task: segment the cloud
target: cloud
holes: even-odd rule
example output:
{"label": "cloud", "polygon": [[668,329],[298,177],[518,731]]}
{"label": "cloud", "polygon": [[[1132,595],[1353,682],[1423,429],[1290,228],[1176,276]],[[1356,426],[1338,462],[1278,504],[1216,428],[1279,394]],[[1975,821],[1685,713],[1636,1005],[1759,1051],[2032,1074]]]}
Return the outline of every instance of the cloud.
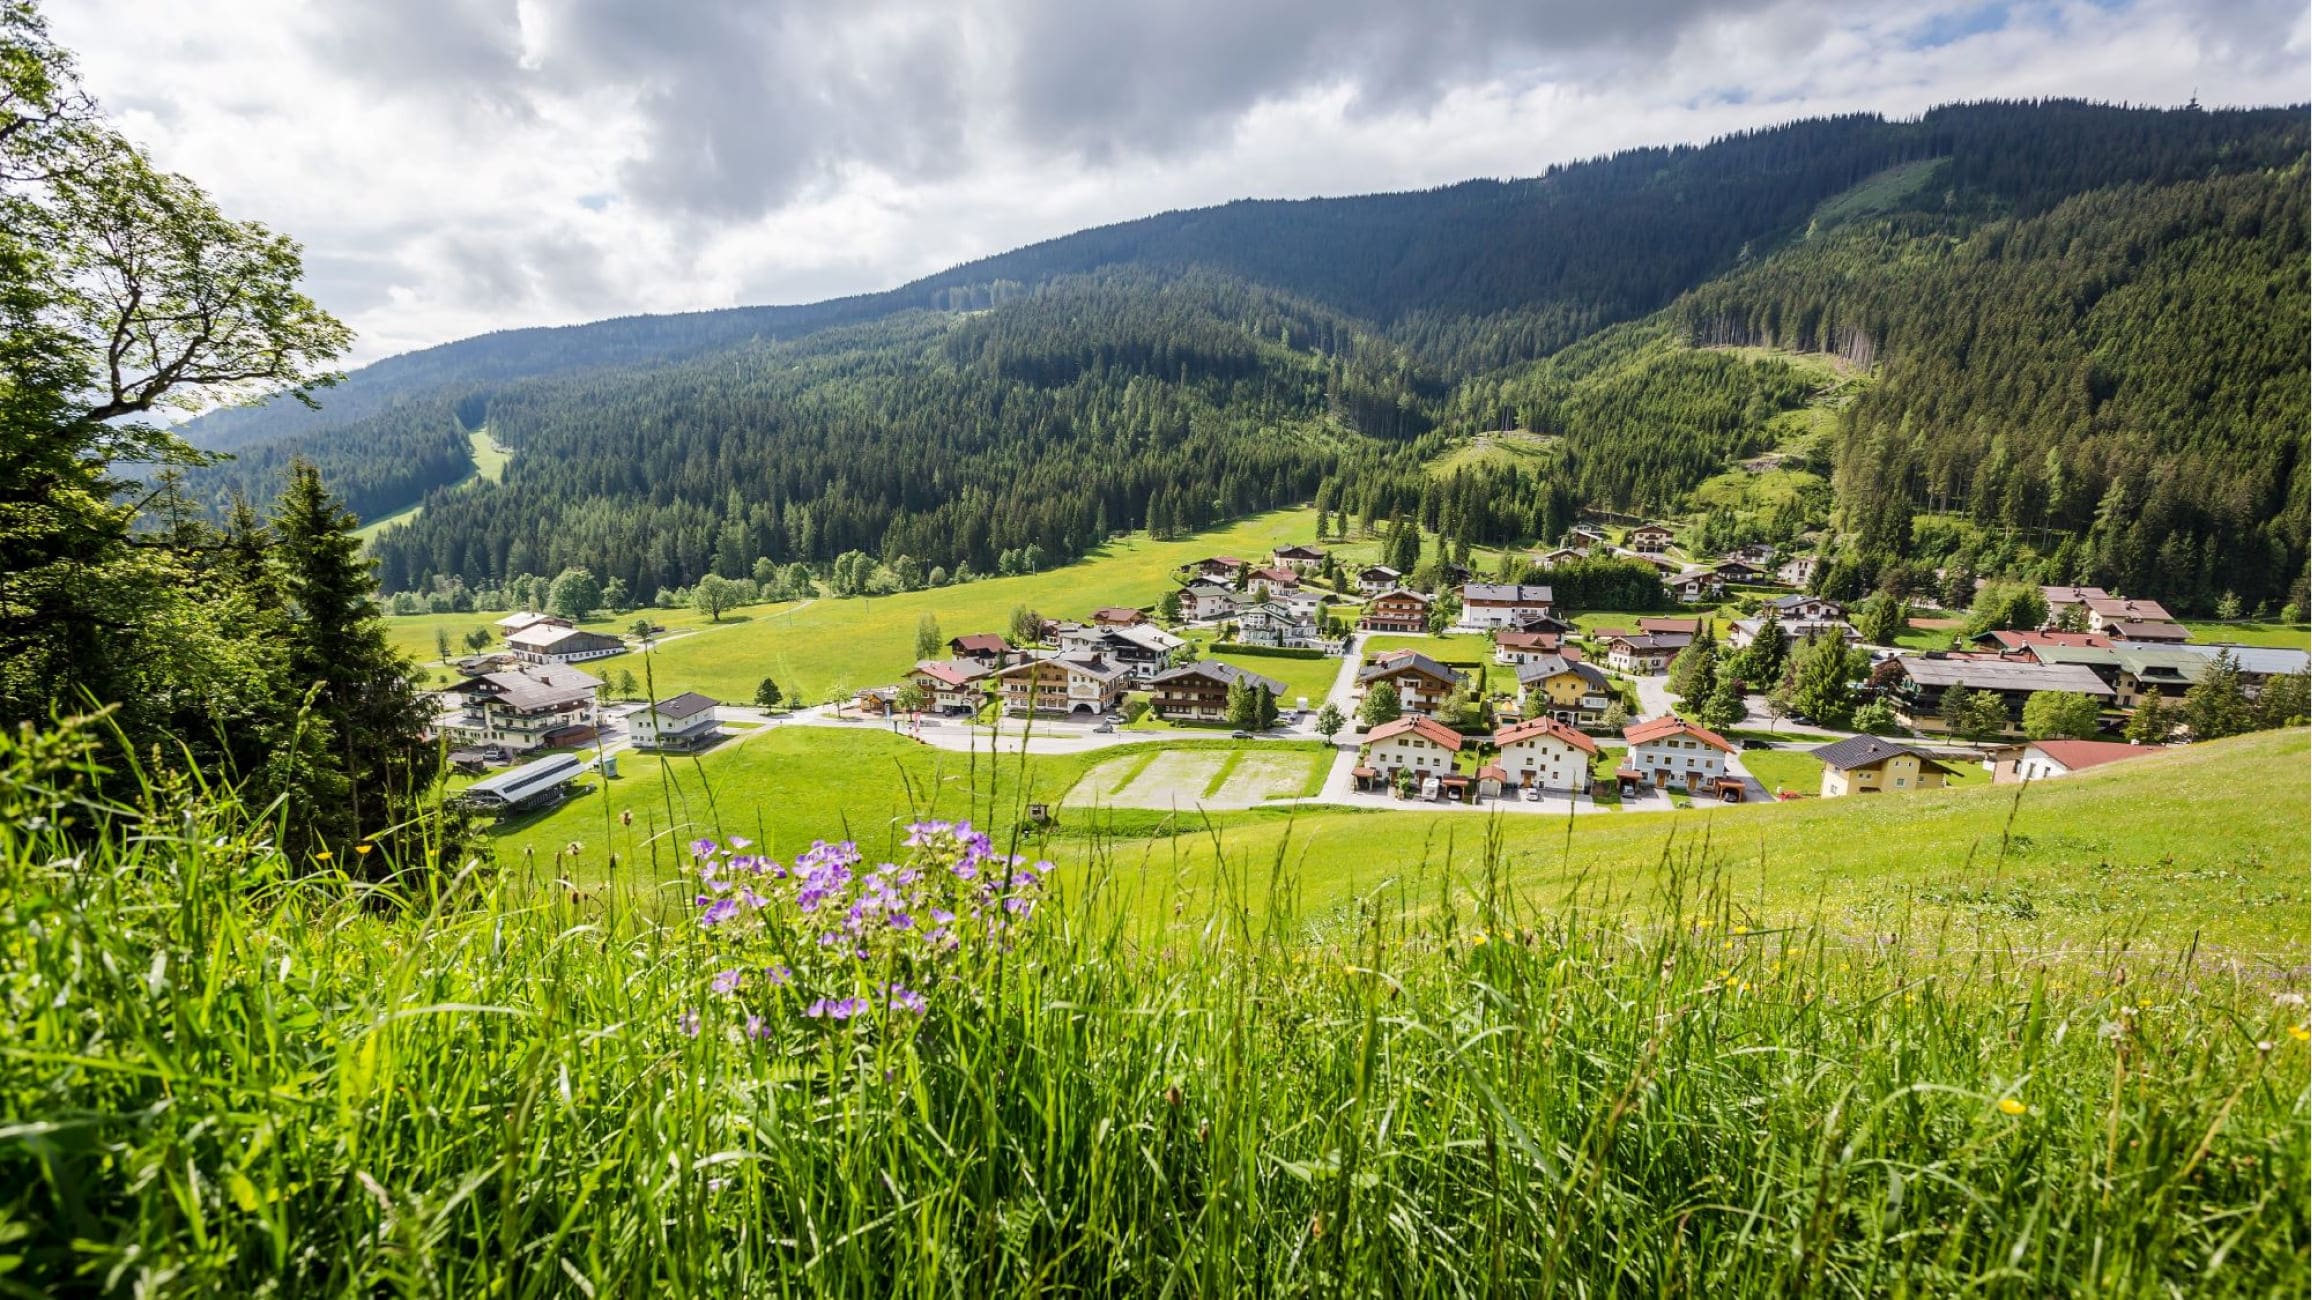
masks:
{"label": "cloud", "polygon": [[2308,43],[2304,9],[2272,0],[1643,0],[1469,0],[1408,6],[1395,0],[1187,0],[1130,6],[1047,0],[422,0],[316,6],[282,0],[50,0],[51,22],[123,128],[239,211],[303,239],[314,293],[358,327],[361,360],[489,329],[765,301],[798,301],[886,287],[963,260],[1094,224],[1233,198],[1366,192],[1537,172],[1554,162],[1838,112],[1914,113],[1937,102],[1996,96],[2072,95],[2137,102],[2273,103],[2300,100]]}

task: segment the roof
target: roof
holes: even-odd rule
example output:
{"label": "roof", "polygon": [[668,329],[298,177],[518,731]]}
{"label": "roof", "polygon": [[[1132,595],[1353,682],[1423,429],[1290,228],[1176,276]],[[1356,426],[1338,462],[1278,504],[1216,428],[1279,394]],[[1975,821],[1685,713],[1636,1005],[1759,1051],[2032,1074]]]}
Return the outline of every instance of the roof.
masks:
{"label": "roof", "polygon": [[960,652],[1008,652],[1013,648],[1004,636],[994,633],[975,633],[961,635],[951,639],[949,643],[952,648]]}
{"label": "roof", "polygon": [[547,653],[556,647],[581,638],[593,641],[617,644],[618,638],[579,629],[559,621],[535,623],[507,635],[506,642],[511,647]]}
{"label": "roof", "polygon": [[1282,697],[1287,689],[1283,682],[1261,675],[1233,664],[1216,660],[1207,660],[1188,663],[1156,675],[1151,681],[1152,686],[1190,677],[1203,677],[1227,683],[1243,682],[1250,688],[1267,687],[1274,696]]}
{"label": "roof", "polygon": [[2092,613],[2107,619],[2140,620],[2159,622],[2173,622],[2173,616],[2157,601],[2127,599],[2105,596],[2086,596],[2081,600]]}
{"label": "roof", "polygon": [[1646,523],[1632,528],[1630,531],[1633,535],[1640,532],[1659,532],[1667,534],[1673,531],[1666,526],[1656,523]]}
{"label": "roof", "polygon": [[1908,754],[1919,759],[1923,766],[1943,767],[1924,751],[1871,735],[1857,735],[1806,751],[1826,765],[1843,771],[1876,765],[1898,756]]}
{"label": "roof", "polygon": [[1274,548],[1272,555],[1276,557],[1322,559],[1327,553],[1323,548],[1311,545],[1297,544],[1289,544]]}
{"label": "roof", "polygon": [[1595,755],[1597,748],[1595,741],[1576,729],[1554,719],[1537,718],[1518,722],[1498,730],[1492,739],[1496,747],[1503,747],[1529,740],[1544,738],[1558,739],[1588,754]]}
{"label": "roof", "polygon": [[2101,587],[2082,586],[2043,585],[2040,589],[2043,599],[2050,605],[2079,603],[2092,599],[2110,599],[2110,593]]}
{"label": "roof", "polygon": [[1382,601],[1393,599],[1407,599],[1416,601],[1425,606],[1431,603],[1433,598],[1426,594],[1406,588],[1392,587],[1373,596],[1368,604],[1376,604]]}
{"label": "roof", "polygon": [[568,621],[543,613],[532,611],[517,611],[495,621],[495,625],[509,632],[516,631],[545,621],[562,626],[571,626]]}
{"label": "roof", "polygon": [[562,665],[527,665],[520,669],[489,672],[469,678],[447,689],[454,694],[480,694],[516,708],[542,707],[589,696],[601,686],[600,680],[582,671]]}
{"label": "roof", "polygon": [[1367,744],[1409,734],[1417,735],[1453,751],[1459,751],[1465,740],[1459,733],[1430,718],[1419,715],[1407,715],[1373,728],[1363,738]]}
{"label": "roof", "polygon": [[2074,772],[2112,762],[2159,752],[2159,746],[2141,746],[2120,742],[2085,740],[2042,740],[2029,743],[2025,748],[2034,749],[2068,771]]}
{"label": "roof", "polygon": [[1411,670],[1445,682],[1459,682],[1459,676],[1453,669],[1419,652],[1407,650],[1392,652],[1379,661],[1359,669],[1357,679],[1360,683]]}
{"label": "roof", "polygon": [[2115,619],[2106,623],[2106,630],[2118,638],[2172,641],[2180,642],[2190,639],[2189,630],[2173,622],[2154,620]]}
{"label": "roof", "polygon": [[1770,607],[1778,611],[1786,611],[1810,604],[1818,603],[1836,610],[1843,616],[1845,608],[1840,602],[1823,597],[1800,593],[1776,597],[1762,603],[1766,607]]}
{"label": "roof", "polygon": [[1593,665],[1556,654],[1529,661],[1517,667],[1517,678],[1521,686],[1570,673],[1578,676],[1587,685],[1602,688],[1608,684],[1604,673]]}
{"label": "roof", "polygon": [[1609,643],[1623,645],[1633,650],[1682,649],[1692,644],[1694,638],[1689,634],[1666,633],[1650,633],[1636,634],[1620,633],[1607,638]]}
{"label": "roof", "polygon": [[1497,782],[1505,782],[1509,778],[1505,770],[1497,765],[1486,765],[1478,769],[1476,775],[1479,780],[1491,780]]}
{"label": "roof", "polygon": [[1685,735],[1729,753],[1736,751],[1732,744],[1713,732],[1675,716],[1665,716],[1630,725],[1624,729],[1624,735],[1629,744],[1634,746],[1676,735]]}
{"label": "roof", "polygon": [[1375,574],[1385,574],[1393,579],[1400,576],[1400,571],[1385,565],[1375,564],[1365,566],[1358,571],[1358,576],[1363,577]]}
{"label": "roof", "polygon": [[1101,607],[1094,611],[1092,616],[1095,621],[1104,622],[1137,623],[1144,620],[1146,616],[1139,610],[1132,607]]}
{"label": "roof", "polygon": [[1694,617],[1649,617],[1639,617],[1637,624],[1640,631],[1655,633],[1683,633],[1690,636],[1699,634],[1702,620]]}
{"label": "roof", "polygon": [[1289,568],[1264,567],[1252,571],[1248,576],[1250,578],[1292,584],[1298,584],[1298,574]]}
{"label": "roof", "polygon": [[656,703],[652,711],[661,716],[674,719],[688,718],[716,707],[718,702],[714,698],[695,692],[687,691]]}
{"label": "roof", "polygon": [[2025,692],[2057,690],[2106,697],[2115,694],[2089,667],[2076,663],[2036,663],[2012,661],[1907,656],[1897,660],[1912,679],[1922,685]]}
{"label": "roof", "polygon": [[1546,651],[1557,651],[1562,643],[1561,634],[1549,632],[1498,631],[1493,638],[1497,647],[1508,649],[1528,649]]}
{"label": "roof", "polygon": [[1551,604],[1553,599],[1552,588],[1543,585],[1469,583],[1462,587],[1462,598],[1465,604],[1474,602],[1512,604]]}
{"label": "roof", "polygon": [[2140,647],[2133,643],[2123,641],[2114,643],[2120,649],[2153,648],[2167,653],[2192,655],[2211,660],[2219,654],[2229,654],[2243,673],[2260,677],[2304,672],[2312,666],[2312,654],[2304,649],[2249,646],[2224,643],[2181,644]]}
{"label": "roof", "polygon": [[976,662],[948,660],[924,660],[916,664],[916,671],[930,677],[943,684],[951,686],[966,686],[979,678],[987,676],[990,670]]}
{"label": "roof", "polygon": [[462,795],[493,794],[511,800],[520,796],[507,793],[517,790],[526,795],[549,785],[573,779],[585,770],[586,762],[575,755],[563,754],[545,757],[524,765],[510,768],[477,781],[465,788]]}
{"label": "roof", "polygon": [[2075,632],[2028,630],[1991,630],[1978,635],[1976,641],[1990,640],[2008,649],[2024,649],[2043,645],[2094,648],[2109,648],[2112,639],[2100,634]]}

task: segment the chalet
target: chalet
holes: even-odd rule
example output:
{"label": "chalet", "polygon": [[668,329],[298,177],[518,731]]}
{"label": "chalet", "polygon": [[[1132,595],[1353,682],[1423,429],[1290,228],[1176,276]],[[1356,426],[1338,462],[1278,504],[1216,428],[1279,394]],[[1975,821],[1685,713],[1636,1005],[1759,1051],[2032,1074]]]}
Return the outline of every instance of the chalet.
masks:
{"label": "chalet", "polygon": [[1317,591],[1305,588],[1295,588],[1272,590],[1269,599],[1283,605],[1297,616],[1314,623],[1323,603],[1323,595]]}
{"label": "chalet", "polygon": [[1263,567],[1251,571],[1246,577],[1246,589],[1254,594],[1268,596],[1279,590],[1295,588],[1299,585],[1299,575],[1294,569],[1277,567]]}
{"label": "chalet", "polygon": [[1386,652],[1357,672],[1355,696],[1361,700],[1374,685],[1387,681],[1396,690],[1401,708],[1407,714],[1428,714],[1440,707],[1447,695],[1462,683],[1454,670],[1423,654],[1408,650]]}
{"label": "chalet", "polygon": [[1966,659],[1939,655],[1907,656],[1894,660],[1901,673],[1890,692],[1897,717],[1905,726],[1928,731],[1948,731],[1940,713],[1944,695],[1955,687],[1996,694],[2006,707],[2008,732],[2019,730],[2023,704],[2030,694],[2040,691],[2074,691],[2108,703],[2117,692],[2085,665],[2021,662],[2005,659]]}
{"label": "chalet", "polygon": [[1272,551],[1271,562],[1273,567],[1287,569],[1299,574],[1306,574],[1321,568],[1328,554],[1322,547],[1295,544],[1277,547]]}
{"label": "chalet", "polygon": [[1181,613],[1183,618],[1193,621],[1207,621],[1227,616],[1234,610],[1234,598],[1239,594],[1227,586],[1200,580],[1188,586],[1180,593]]}
{"label": "chalet", "polygon": [[936,713],[967,714],[977,711],[983,700],[985,683],[993,670],[981,663],[966,659],[920,661],[910,675],[910,680],[921,689]]}
{"label": "chalet", "polygon": [[1840,602],[1828,598],[1803,594],[1795,594],[1773,598],[1763,603],[1762,609],[1771,609],[1776,617],[1787,622],[1792,620],[1841,621],[1848,619],[1848,611]]}
{"label": "chalet", "polygon": [[894,685],[877,685],[858,689],[854,694],[853,705],[862,715],[888,718],[898,711],[899,688]]}
{"label": "chalet", "polygon": [[1650,523],[1631,528],[1626,535],[1625,543],[1629,550],[1648,555],[1658,554],[1668,549],[1674,540],[1675,535],[1672,530],[1662,525]]}
{"label": "chalet", "polygon": [[1993,784],[2011,784],[2057,778],[2109,763],[2164,752],[2161,746],[2142,746],[2119,742],[2084,740],[2041,740],[2000,750],[1994,757]]}
{"label": "chalet", "polygon": [[1558,655],[1521,665],[1517,671],[1519,685],[1518,700],[1521,709],[1530,709],[1538,717],[1547,717],[1574,726],[1597,726],[1616,700],[1605,674],[1593,665]]}
{"label": "chalet", "polygon": [[1142,625],[1149,621],[1147,615],[1139,609],[1124,607],[1104,607],[1093,611],[1092,621],[1095,625],[1107,627],[1128,627]]}
{"label": "chalet", "polygon": [[1358,625],[1363,630],[1377,632],[1423,633],[1427,631],[1431,597],[1421,593],[1395,587],[1374,596],[1365,606]]}
{"label": "chalet", "polygon": [[1578,793],[1588,790],[1590,761],[1598,751],[1594,740],[1555,718],[1542,717],[1515,723],[1497,731],[1492,739],[1499,750],[1496,764],[1502,770],[1504,782],[1522,789],[1542,788]]}
{"label": "chalet", "polygon": [[1125,669],[1135,681],[1146,682],[1169,666],[1174,652],[1187,643],[1182,638],[1152,626],[1113,627],[1095,625],[1072,627],[1058,635],[1057,646],[1063,653],[1096,654]]}
{"label": "chalet", "polygon": [[1580,652],[1564,645],[1562,636],[1558,633],[1501,631],[1494,634],[1494,661],[1503,665],[1516,666],[1545,657],[1559,655],[1570,658],[1578,658]]}
{"label": "chalet", "polygon": [[696,692],[684,692],[630,715],[627,721],[637,748],[678,751],[700,749],[712,744],[720,735],[718,704],[714,699]]}
{"label": "chalet", "polygon": [[1199,577],[1216,579],[1226,583],[1234,583],[1247,567],[1244,561],[1231,556],[1208,557],[1195,564]]}
{"label": "chalet", "polygon": [[1577,526],[1567,531],[1562,543],[1569,547],[1581,548],[1585,550],[1597,547],[1605,542],[1605,535],[1601,530],[1585,526]]}
{"label": "chalet", "polygon": [[1523,618],[1504,630],[1525,633],[1544,633],[1564,636],[1572,634],[1575,630],[1574,625],[1554,614],[1544,614]]}
{"label": "chalet", "polygon": [[1175,722],[1224,722],[1228,720],[1227,704],[1230,687],[1240,682],[1252,689],[1265,688],[1281,702],[1286,687],[1283,683],[1228,663],[1217,661],[1197,661],[1178,666],[1156,676],[1150,685],[1150,710],[1160,719]]}
{"label": "chalet", "polygon": [[2066,611],[2073,607],[2084,607],[2088,599],[2107,600],[2112,598],[2111,593],[2100,587],[2080,586],[2042,585],[2040,592],[2048,611],[2047,616],[2050,627],[2060,623]]}
{"label": "chalet", "polygon": [[1004,667],[1014,657],[1014,649],[1002,635],[991,633],[973,633],[950,638],[948,645],[952,658],[972,662],[990,670]]}
{"label": "chalet", "polygon": [[1671,715],[1642,722],[1624,728],[1629,750],[1616,774],[1617,781],[1628,791],[1648,784],[1661,789],[1680,783],[1690,792],[1713,788],[1726,776],[1725,761],[1735,746],[1713,732]]}
{"label": "chalet", "polygon": [[1773,547],[1764,543],[1753,542],[1738,546],[1725,553],[1723,558],[1730,563],[1739,563],[1750,568],[1763,577],[1768,567],[1774,563],[1775,551]]}
{"label": "chalet", "polygon": [[517,611],[494,621],[503,637],[532,627],[545,626],[568,628],[575,626],[571,621],[559,617],[533,611]]}
{"label": "chalet", "polygon": [[1393,780],[1398,772],[1410,772],[1416,777],[1443,776],[1454,771],[1455,757],[1465,742],[1460,734],[1428,717],[1407,716],[1379,725],[1364,735],[1365,757],[1362,767],[1372,774]]}
{"label": "chalet", "polygon": [[2190,640],[2191,633],[2180,624],[2164,621],[2120,619],[2104,623],[2100,630],[2114,639],[2180,645]]}
{"label": "chalet", "polygon": [[1690,638],[1700,636],[1704,620],[1699,617],[1641,616],[1637,621],[1637,631],[1645,633],[1683,635]]}
{"label": "chalet", "polygon": [[1810,555],[1790,558],[1775,568],[1775,577],[1778,582],[1796,588],[1802,588],[1811,583],[1820,566],[1820,559]]}
{"label": "chalet", "polygon": [[1710,568],[1687,568],[1663,577],[1664,585],[1671,595],[1683,603],[1697,603],[1722,597],[1724,593],[1724,583],[1718,571]]}
{"label": "chalet", "polygon": [[1714,572],[1721,583],[1755,583],[1763,580],[1767,573],[1757,565],[1739,558],[1727,557],[1714,566]]}
{"label": "chalet", "polygon": [[1857,735],[1807,751],[1823,764],[1819,793],[1823,798],[1942,787],[1951,770],[1923,751],[1875,736]]}
{"label": "chalet", "polygon": [[2088,612],[2089,631],[2108,632],[2116,624],[2174,624],[2174,617],[2156,601],[2123,599],[2107,596],[2084,596],[2081,601]]}
{"label": "chalet", "polygon": [[439,731],[457,745],[494,746],[513,753],[592,739],[598,722],[598,698],[602,682],[582,670],[551,663],[526,665],[514,670],[485,673],[465,679],[440,693],[447,710],[437,721]]}
{"label": "chalet", "polygon": [[1467,583],[1460,588],[1462,606],[1459,618],[1460,626],[1476,631],[1516,625],[1526,619],[1551,614],[1553,602],[1551,587],[1542,585]]}
{"label": "chalet", "polygon": [[1355,581],[1359,592],[1369,596],[1395,589],[1404,577],[1398,571],[1385,565],[1376,564],[1363,567],[1356,572]]}
{"label": "chalet", "polygon": [[2181,648],[2150,644],[2087,646],[2043,643],[2031,646],[2028,652],[2034,661],[2045,664],[2070,664],[2086,667],[2114,691],[2112,703],[2120,709],[2133,711],[2148,696],[2158,694],[2164,703],[2179,704],[2189,687],[2204,676],[2212,660]]}
{"label": "chalet", "polygon": [[1616,671],[1632,675],[1650,675],[1666,672],[1678,654],[1692,644],[1694,638],[1688,634],[1666,633],[1619,633],[1606,638],[1607,665]]}
{"label": "chalet", "polygon": [[[1785,642],[1794,643],[1813,640],[1827,636],[1835,636],[1851,644],[1860,642],[1862,634],[1849,623],[1841,619],[1816,619],[1795,618],[1771,620]],[[1727,639],[1729,646],[1737,649],[1749,647],[1764,630],[1770,620],[1755,618],[1737,620],[1730,625]]]}
{"label": "chalet", "polygon": [[1530,557],[1533,564],[1544,569],[1552,569],[1571,562],[1586,558],[1586,552],[1580,549],[1571,547],[1561,547],[1548,551],[1534,554]]}
{"label": "chalet", "polygon": [[2235,663],[2244,693],[2251,698],[2258,696],[2265,684],[2273,677],[2302,674],[2312,670],[2312,656],[2302,649],[2248,646],[2233,644],[2199,644],[2164,646],[2152,643],[2114,642],[2114,649],[2167,649],[2179,654],[2189,654],[2211,661],[2220,654],[2229,656]]}
{"label": "chalet", "polygon": [[624,652],[625,646],[620,638],[575,628],[559,619],[531,624],[506,636],[507,649],[521,662],[536,664],[564,664],[607,657]]}
{"label": "chalet", "polygon": [[1237,610],[1235,640],[1244,645],[1289,648],[1309,648],[1318,644],[1320,633],[1313,615],[1300,613],[1291,604],[1276,600],[1262,600]]}
{"label": "chalet", "polygon": [[1030,659],[998,670],[992,675],[1003,698],[1006,713],[1016,716],[1033,714],[1098,715],[1112,711],[1120,703],[1130,676],[1128,670],[1095,652],[1075,652]]}

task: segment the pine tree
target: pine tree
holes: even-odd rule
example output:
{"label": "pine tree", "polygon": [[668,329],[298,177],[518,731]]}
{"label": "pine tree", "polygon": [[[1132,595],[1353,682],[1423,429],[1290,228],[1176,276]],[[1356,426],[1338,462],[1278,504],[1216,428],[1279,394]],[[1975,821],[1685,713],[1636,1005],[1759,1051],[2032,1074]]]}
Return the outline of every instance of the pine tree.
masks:
{"label": "pine tree", "polygon": [[1817,725],[1837,729],[1848,727],[1854,708],[1847,653],[1842,638],[1835,636],[1811,636],[1794,662],[1791,701],[1794,712],[1809,718]]}
{"label": "pine tree", "polygon": [[2238,734],[2252,729],[2254,720],[2241,680],[2237,662],[2228,651],[2220,651],[2210,663],[2202,678],[2188,689],[2183,701],[2183,718],[2195,741],[2205,741]]}

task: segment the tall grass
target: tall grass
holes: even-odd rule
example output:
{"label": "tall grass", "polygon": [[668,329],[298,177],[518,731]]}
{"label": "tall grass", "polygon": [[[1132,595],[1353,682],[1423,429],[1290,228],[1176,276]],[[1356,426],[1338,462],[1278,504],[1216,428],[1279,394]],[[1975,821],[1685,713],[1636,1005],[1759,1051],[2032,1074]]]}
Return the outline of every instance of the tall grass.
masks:
{"label": "tall grass", "polygon": [[1746,915],[1703,862],[1665,863],[1671,901],[1643,911],[1608,890],[1544,914],[1487,872],[1451,879],[1416,862],[1348,910],[1306,918],[1277,862],[1233,863],[1199,885],[1227,902],[1136,931],[1124,894],[1190,885],[1091,847],[1055,872],[1046,902],[993,969],[939,1000],[913,1033],[784,1018],[753,1041],[706,991],[715,951],[687,896],[632,874],[583,896],[548,879],[475,869],[417,890],[378,890],[291,871],[230,792],[155,787],[141,808],[101,808],[76,796],[69,742],[0,744],[0,1288],[36,1295],[1188,1295],[2303,1294],[2307,1262],[2306,1044],[2294,990],[2115,945],[2101,966],[2055,968],[1913,930],[1863,936]]}

